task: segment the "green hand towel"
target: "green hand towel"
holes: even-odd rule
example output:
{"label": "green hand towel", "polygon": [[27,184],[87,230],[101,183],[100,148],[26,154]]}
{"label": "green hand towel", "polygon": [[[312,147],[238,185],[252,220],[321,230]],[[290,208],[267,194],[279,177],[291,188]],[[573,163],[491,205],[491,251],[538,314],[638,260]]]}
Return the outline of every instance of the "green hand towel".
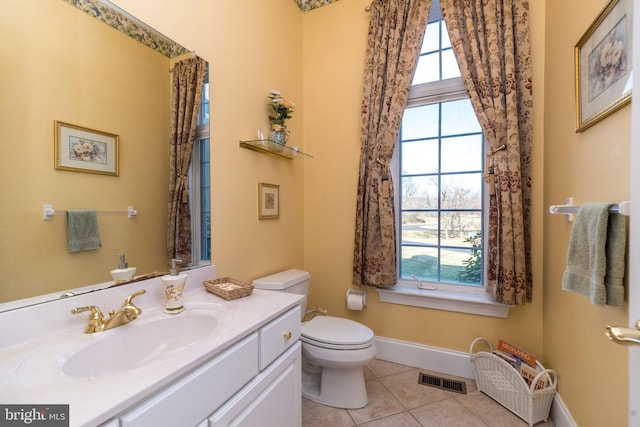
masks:
{"label": "green hand towel", "polygon": [[606,273],[605,277],[606,299],[606,304],[613,306],[621,306],[624,302],[624,289],[623,282],[625,270],[626,234],[626,218],[618,214],[609,215],[609,219],[607,233],[606,258]]}
{"label": "green hand towel", "polygon": [[626,219],[618,214],[609,215],[609,208],[612,203],[586,203],[579,210],[573,227],[567,255],[567,266],[563,278],[563,289],[589,295],[592,303],[619,306],[624,304],[624,289],[623,282],[625,270],[626,234]]}
{"label": "green hand towel", "polygon": [[68,210],[66,216],[68,248],[68,252],[75,252],[87,250],[94,250],[101,247],[101,243],[99,235],[96,211],[92,210]]}
{"label": "green hand towel", "polygon": [[585,203],[578,210],[572,229],[567,255],[567,265],[563,276],[562,289],[584,294],[590,296],[592,304],[605,304],[607,297],[604,282],[607,262],[606,255],[607,229],[609,215],[608,210],[612,203]]}

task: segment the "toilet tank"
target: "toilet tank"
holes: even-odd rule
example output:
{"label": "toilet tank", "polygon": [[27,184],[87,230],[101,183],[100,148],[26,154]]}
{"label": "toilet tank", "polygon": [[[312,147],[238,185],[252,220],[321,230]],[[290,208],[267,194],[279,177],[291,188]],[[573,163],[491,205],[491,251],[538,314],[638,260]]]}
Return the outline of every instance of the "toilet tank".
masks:
{"label": "toilet tank", "polygon": [[281,291],[296,294],[303,295],[304,299],[300,302],[301,316],[304,317],[306,310],[307,297],[310,274],[305,271],[297,269],[291,269],[253,280],[253,286],[257,289]]}

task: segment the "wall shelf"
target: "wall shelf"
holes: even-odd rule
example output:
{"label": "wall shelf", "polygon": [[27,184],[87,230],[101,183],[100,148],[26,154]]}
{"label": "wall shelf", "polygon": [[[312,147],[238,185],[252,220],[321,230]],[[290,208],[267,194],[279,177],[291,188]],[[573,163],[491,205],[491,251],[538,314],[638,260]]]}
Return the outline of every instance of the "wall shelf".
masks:
{"label": "wall shelf", "polygon": [[248,140],[240,141],[240,147],[265,154],[272,155],[274,156],[291,160],[297,158],[313,158],[313,156],[302,152],[289,146],[279,144],[269,139],[257,139],[255,140]]}

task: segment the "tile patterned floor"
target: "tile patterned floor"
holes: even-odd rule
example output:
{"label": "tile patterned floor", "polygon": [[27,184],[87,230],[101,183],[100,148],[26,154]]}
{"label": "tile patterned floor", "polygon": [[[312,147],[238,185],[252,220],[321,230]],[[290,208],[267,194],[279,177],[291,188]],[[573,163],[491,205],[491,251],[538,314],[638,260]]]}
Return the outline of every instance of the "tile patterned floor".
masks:
{"label": "tile patterned floor", "polygon": [[[302,427],[348,427],[355,426],[378,427],[512,427],[526,427],[528,424],[476,389],[475,381],[444,375],[446,377],[465,381],[467,391],[465,395],[418,384],[418,376],[420,372],[442,375],[437,373],[375,359],[364,369],[369,402],[367,406],[361,409],[349,410],[334,408],[318,404],[306,399],[302,403]],[[553,423],[549,421],[545,423],[538,423],[534,427],[553,427]]]}

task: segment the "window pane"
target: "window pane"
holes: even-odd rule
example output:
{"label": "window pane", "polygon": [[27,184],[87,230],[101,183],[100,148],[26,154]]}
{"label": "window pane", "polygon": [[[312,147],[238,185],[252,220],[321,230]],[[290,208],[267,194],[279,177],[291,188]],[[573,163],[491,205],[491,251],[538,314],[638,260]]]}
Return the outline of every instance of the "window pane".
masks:
{"label": "window pane", "polygon": [[203,162],[203,163],[200,176],[201,180],[201,189],[207,189],[207,191],[210,187],[210,170],[209,163],[207,162]]}
{"label": "window pane", "polygon": [[203,216],[202,220],[201,233],[201,260],[211,260],[211,237],[210,232],[211,228],[210,223],[210,212],[206,212]]}
{"label": "window pane", "polygon": [[455,77],[460,77],[461,74],[452,49],[442,51],[442,79],[454,78]]}
{"label": "window pane", "polygon": [[[471,248],[474,243],[473,237],[480,232],[481,222],[481,212],[455,211],[445,211],[441,213],[441,231],[442,245],[447,246],[464,247]],[[482,242],[476,242],[479,244]]]}
{"label": "window pane", "polygon": [[477,133],[482,132],[472,107],[469,98],[456,101],[442,103],[442,135],[458,135],[468,133]]}
{"label": "window pane", "polygon": [[451,44],[448,32],[446,25],[443,20],[442,23],[442,48],[445,49],[451,47]]}
{"label": "window pane", "polygon": [[208,74],[208,70],[207,72],[206,79],[203,89],[201,100],[201,105],[200,110],[197,121],[198,126],[209,124],[210,118],[210,114],[209,89]]}
{"label": "window pane", "polygon": [[423,54],[429,52],[433,52],[439,50],[440,21],[436,21],[428,24],[425,32],[423,42],[420,53]]}
{"label": "window pane", "polygon": [[[480,284],[482,275],[482,266],[481,253],[476,253],[475,257],[470,250],[456,249],[442,249],[440,253],[441,271],[441,281],[457,283],[461,283]],[[469,264],[471,268],[467,267]]]}
{"label": "window pane", "polygon": [[467,253],[467,257],[463,260],[464,270],[458,274],[458,279],[461,283],[481,285],[483,281],[483,258],[482,237],[481,230],[474,233],[469,233],[465,242],[471,245],[471,249]]}
{"label": "window pane", "polygon": [[442,139],[442,159],[441,168],[442,172],[454,172],[477,171],[482,170],[482,155],[483,139],[481,134],[458,137],[450,137]]}
{"label": "window pane", "polygon": [[401,146],[402,153],[401,160],[401,173],[404,175],[411,175],[438,172],[438,139],[432,139],[430,140],[423,140],[403,142]]}
{"label": "window pane", "polygon": [[438,281],[438,248],[413,247],[406,246],[403,247],[401,263],[401,277],[411,280],[413,275],[422,280],[429,280]]}
{"label": "window pane", "polygon": [[200,141],[201,157],[203,162],[209,162],[210,155],[209,154],[209,138],[206,138]]}
{"label": "window pane", "polygon": [[440,80],[440,75],[439,52],[422,56],[419,59],[413,79],[412,85],[436,81]]}
{"label": "window pane", "polygon": [[403,245],[426,245],[437,246],[438,242],[438,212],[403,212],[402,217],[402,233],[401,240]]}
{"label": "window pane", "polygon": [[[209,138],[204,139],[200,140],[200,187],[202,192],[208,194],[210,187],[210,172],[209,143]],[[209,204],[208,203],[202,207],[208,209]]]}
{"label": "window pane", "polygon": [[481,201],[482,193],[482,175],[479,173],[473,173],[471,174],[463,174],[443,175],[441,178],[441,209],[482,209]]}
{"label": "window pane", "polygon": [[402,177],[401,181],[402,189],[402,207],[404,210],[411,209],[437,209],[438,205],[438,176],[433,176]]}
{"label": "window pane", "polygon": [[439,135],[439,110],[437,104],[409,108],[405,110],[402,123],[402,140],[409,140],[436,137]]}

